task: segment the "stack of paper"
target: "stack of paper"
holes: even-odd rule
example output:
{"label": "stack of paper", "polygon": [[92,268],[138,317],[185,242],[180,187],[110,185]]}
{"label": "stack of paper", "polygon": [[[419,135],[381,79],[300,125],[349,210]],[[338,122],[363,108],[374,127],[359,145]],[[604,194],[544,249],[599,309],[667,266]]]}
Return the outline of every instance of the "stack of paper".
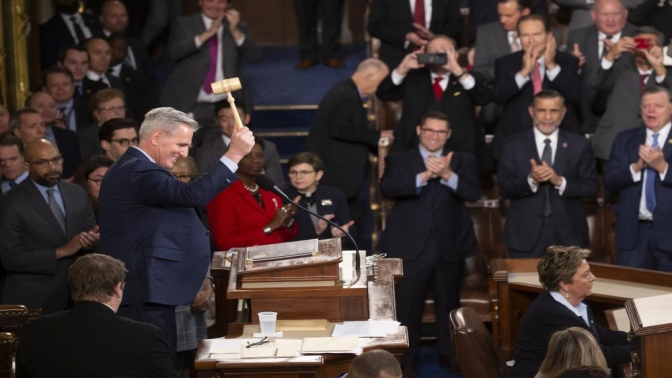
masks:
{"label": "stack of paper", "polygon": [[258,346],[254,346],[249,348],[245,345],[240,345],[240,357],[244,359],[249,358],[291,358],[299,356],[302,345],[302,339],[278,339],[272,342]]}
{"label": "stack of paper", "polygon": [[389,334],[397,332],[400,323],[396,321],[378,321],[370,320],[368,321],[347,321],[342,324],[336,324],[333,331],[332,336],[337,337],[345,336],[368,337],[385,337]]}
{"label": "stack of paper", "polygon": [[241,345],[247,345],[248,342],[251,343],[259,342],[262,339],[242,338],[231,338],[233,339],[219,338],[221,339],[216,339],[211,342],[210,347],[209,354],[239,354],[240,352]]}
{"label": "stack of paper", "polygon": [[358,355],[362,353],[362,348],[358,346],[359,342],[359,338],[355,336],[348,336],[346,337],[324,337],[304,338],[301,353],[304,354],[326,354],[341,353],[356,354]]}

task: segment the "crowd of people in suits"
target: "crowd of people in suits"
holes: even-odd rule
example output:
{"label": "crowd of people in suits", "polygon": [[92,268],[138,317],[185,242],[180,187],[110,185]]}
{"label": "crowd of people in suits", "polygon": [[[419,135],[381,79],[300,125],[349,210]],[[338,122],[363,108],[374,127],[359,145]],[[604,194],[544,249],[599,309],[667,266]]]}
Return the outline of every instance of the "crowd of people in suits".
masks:
{"label": "crowd of people in suits", "polygon": [[[349,78],[333,86],[323,97],[310,128],[305,151],[290,157],[284,175],[276,144],[238,131],[226,95],[213,94],[210,83],[240,75],[241,62],[261,60],[261,52],[230,0],[200,0],[200,13],[180,17],[164,9],[169,32],[166,54],[174,64],[164,83],[156,82],[148,48],[152,33],[133,24],[132,1],[108,0],[89,4],[98,14],[80,12],[78,0],[54,0],[56,14],[40,27],[42,83],[12,115],[0,104],[0,190],[0,261],[3,267],[0,301],[42,308],[44,314],[56,313],[72,306],[67,276],[78,256],[95,251],[113,256],[126,264],[124,299],[114,288],[106,294],[119,296],[114,312],[158,326],[178,371],[194,359],[195,339],[204,337],[204,314],[213,291],[207,269],[211,251],[313,238],[344,238],[344,233],[254,183],[259,174],[268,175],[291,199],[337,223],[356,237],[372,209],[361,189],[367,172],[368,156],[381,144],[392,143],[380,184],[381,195],[395,201],[377,250],[403,260],[405,278],[396,285],[398,319],[408,327],[410,346],[401,363],[405,374],[414,375],[420,341],[422,312],[427,291],[434,293],[441,366],[455,369],[447,313],[458,306],[466,259],[480,251],[465,203],[481,199],[481,178],[495,172],[500,197],[509,201],[502,242],[512,258],[549,256],[548,245],[590,246],[583,199],[598,197],[601,173],[607,197],[616,202],[617,264],[672,272],[672,239],[664,226],[672,214],[671,178],[666,175],[671,153],[672,77],[666,74],[672,60],[672,2],[653,0],[553,1],[573,10],[568,32],[560,32],[548,21],[548,2],[537,0],[470,1],[471,52],[456,43],[462,30],[461,1],[403,0],[372,0],[367,31],[381,42],[379,57],[363,60]],[[317,47],[311,2],[295,2],[302,24],[300,71],[321,62],[333,68],[343,67],[333,47],[341,25],[324,19],[322,47]],[[400,118],[393,130],[373,130],[364,105],[370,95],[384,101],[402,101]],[[254,99],[247,93],[234,93],[243,125],[250,125]],[[567,306],[554,294],[573,282],[571,276],[550,284],[540,301]],[[520,361],[534,360],[520,376],[534,376],[544,356],[530,356],[519,350]],[[444,64],[422,64],[419,58],[425,53],[446,55]],[[342,13],[342,2],[332,1],[320,17]],[[97,305],[75,305],[76,312],[99,310]],[[494,139],[489,147],[484,134],[494,129]]]}

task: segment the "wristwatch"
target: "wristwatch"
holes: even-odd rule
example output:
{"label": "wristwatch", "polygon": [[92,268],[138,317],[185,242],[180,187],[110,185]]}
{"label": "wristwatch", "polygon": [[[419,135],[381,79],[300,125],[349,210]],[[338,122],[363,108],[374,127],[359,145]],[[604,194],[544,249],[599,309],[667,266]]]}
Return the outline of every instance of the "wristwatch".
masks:
{"label": "wristwatch", "polygon": [[271,234],[272,230],[272,228],[268,226],[267,226],[263,228],[263,231],[267,236]]}

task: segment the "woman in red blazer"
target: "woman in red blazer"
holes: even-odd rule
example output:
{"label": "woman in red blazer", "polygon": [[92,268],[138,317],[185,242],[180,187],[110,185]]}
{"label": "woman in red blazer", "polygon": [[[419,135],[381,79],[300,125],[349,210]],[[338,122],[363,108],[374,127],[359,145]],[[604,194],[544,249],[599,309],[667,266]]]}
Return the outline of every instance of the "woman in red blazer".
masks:
{"label": "woman in red blazer", "polygon": [[219,250],[228,250],[232,248],[280,243],[293,240],[297,233],[298,229],[293,219],[296,208],[290,205],[283,206],[282,198],[273,193],[260,188],[253,180],[261,173],[263,166],[263,139],[256,138],[255,144],[250,153],[239,162],[236,174],[239,179],[218,195],[208,204],[207,209],[208,217],[216,245]]}

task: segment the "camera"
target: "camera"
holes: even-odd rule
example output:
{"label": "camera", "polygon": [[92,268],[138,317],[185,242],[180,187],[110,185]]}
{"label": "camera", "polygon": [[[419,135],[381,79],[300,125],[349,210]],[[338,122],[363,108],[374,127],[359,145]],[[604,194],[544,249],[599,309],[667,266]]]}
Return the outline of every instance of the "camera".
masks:
{"label": "camera", "polygon": [[422,54],[418,54],[417,58],[419,64],[445,65],[447,62],[447,53],[424,53]]}

